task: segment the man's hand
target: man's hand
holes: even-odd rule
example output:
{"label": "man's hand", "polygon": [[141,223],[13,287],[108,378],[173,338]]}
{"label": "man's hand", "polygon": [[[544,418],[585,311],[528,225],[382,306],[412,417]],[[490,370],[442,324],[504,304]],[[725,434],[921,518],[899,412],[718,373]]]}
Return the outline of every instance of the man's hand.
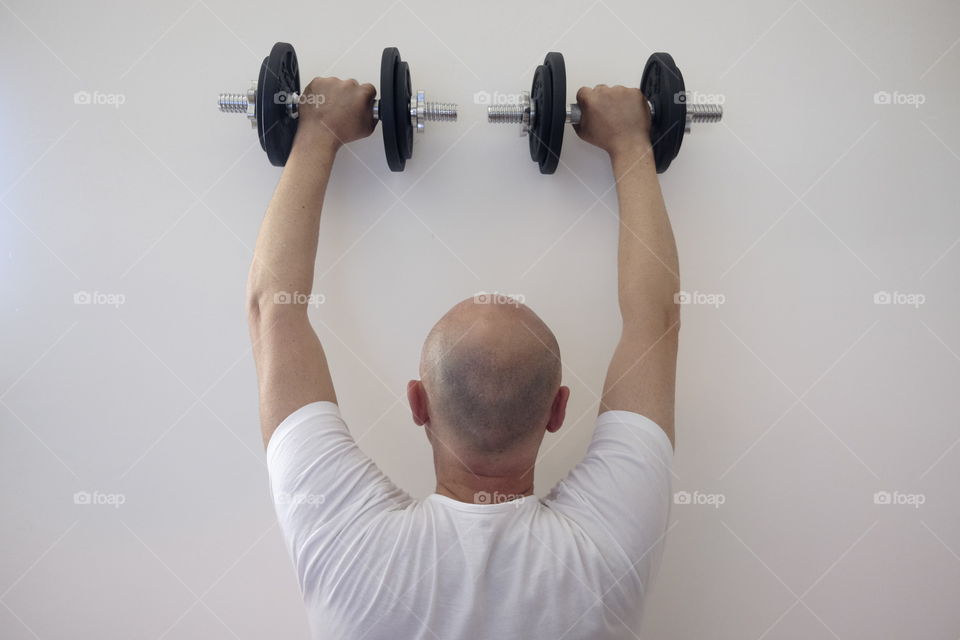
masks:
{"label": "man's hand", "polygon": [[372,112],[373,101],[376,94],[375,88],[369,83],[361,85],[354,79],[322,78],[313,79],[302,92],[298,106],[300,119],[294,145],[301,141],[311,145],[326,140],[335,149],[349,142],[369,136],[373,131],[376,125]]}
{"label": "man's hand", "polygon": [[618,86],[610,87],[601,84],[593,88],[583,87],[577,92],[577,100],[581,110],[580,124],[573,127],[578,135],[584,140],[614,155],[622,151],[638,149],[642,152],[649,149],[650,114],[648,104],[645,97],[639,89]]}

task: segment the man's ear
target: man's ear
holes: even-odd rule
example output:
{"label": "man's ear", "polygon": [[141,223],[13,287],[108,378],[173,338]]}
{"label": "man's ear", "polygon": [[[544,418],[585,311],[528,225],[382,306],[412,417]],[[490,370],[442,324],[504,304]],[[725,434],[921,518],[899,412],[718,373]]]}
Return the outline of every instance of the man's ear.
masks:
{"label": "man's ear", "polygon": [[426,399],[421,380],[410,380],[407,384],[407,394],[408,402],[410,406],[413,420],[418,426],[422,426],[429,421],[429,417],[427,409]]}
{"label": "man's ear", "polygon": [[547,431],[552,433],[557,431],[562,425],[565,415],[566,408],[569,397],[570,391],[569,387],[565,386],[560,386],[553,402],[549,421],[547,425]]}

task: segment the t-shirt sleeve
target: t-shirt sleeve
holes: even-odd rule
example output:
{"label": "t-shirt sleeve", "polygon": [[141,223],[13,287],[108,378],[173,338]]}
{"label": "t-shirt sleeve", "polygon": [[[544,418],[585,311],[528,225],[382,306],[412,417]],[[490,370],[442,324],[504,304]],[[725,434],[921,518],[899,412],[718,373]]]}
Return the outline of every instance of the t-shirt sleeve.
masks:
{"label": "t-shirt sleeve", "polygon": [[612,566],[621,567],[621,573],[634,572],[645,588],[658,569],[670,510],[673,449],[665,433],[651,420],[637,413],[626,411],[607,411],[598,416],[593,437],[584,458],[551,491],[543,501],[551,508],[574,521],[598,546]]}
{"label": "t-shirt sleeve", "polygon": [[279,523],[303,591],[309,574],[322,570],[332,544],[340,536],[350,537],[386,511],[406,506],[412,499],[396,486],[356,444],[340,414],[336,404],[324,401],[309,404],[295,411],[280,424],[269,440],[266,455],[270,486]]}

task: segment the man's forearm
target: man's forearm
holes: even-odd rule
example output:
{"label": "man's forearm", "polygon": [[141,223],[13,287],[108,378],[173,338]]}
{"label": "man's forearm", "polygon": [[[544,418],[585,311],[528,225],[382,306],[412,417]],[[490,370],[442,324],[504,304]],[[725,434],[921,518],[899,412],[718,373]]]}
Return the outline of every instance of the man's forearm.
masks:
{"label": "man's forearm", "polygon": [[679,269],[676,245],[656,173],[653,154],[648,146],[638,146],[611,154],[612,167],[617,184],[620,216],[618,260],[619,304],[625,327],[637,323],[655,322],[668,328],[678,320],[678,312],[673,298],[679,286]]}
{"label": "man's forearm", "polygon": [[250,301],[260,311],[274,304],[278,293],[297,294],[289,302],[296,307],[306,308],[306,298],[312,289],[321,212],[327,185],[338,145],[324,138],[313,140],[298,138],[288,160],[261,227],[248,280],[248,294]]}

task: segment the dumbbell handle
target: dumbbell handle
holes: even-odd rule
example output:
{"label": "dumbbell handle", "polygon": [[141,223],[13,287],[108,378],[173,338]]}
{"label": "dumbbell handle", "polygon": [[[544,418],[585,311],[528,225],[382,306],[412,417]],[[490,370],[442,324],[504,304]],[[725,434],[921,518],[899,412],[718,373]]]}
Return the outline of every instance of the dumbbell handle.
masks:
{"label": "dumbbell handle", "polygon": [[[522,125],[522,134],[535,124],[536,114],[532,107],[528,92],[523,92],[520,102],[516,104],[500,105],[489,105],[488,110],[488,123],[517,123]],[[722,106],[718,104],[687,103],[687,122],[685,127],[688,131],[691,123],[716,123],[722,119],[723,111]],[[573,103],[566,108],[565,122],[575,125],[580,123],[582,113],[579,104]],[[655,108],[651,102],[646,100],[652,118],[655,114]]]}
{"label": "dumbbell handle", "polygon": [[[456,103],[426,102],[424,91],[417,91],[415,95],[411,97],[409,113],[412,122],[418,132],[423,132],[425,121],[433,121],[452,122],[457,120],[458,110]],[[221,112],[228,113],[242,113],[247,115],[252,125],[256,127],[256,87],[254,86],[245,93],[220,93],[218,100],[218,107]],[[298,118],[297,106],[300,97],[298,93],[292,93],[285,102],[292,118]],[[380,100],[374,100],[372,108],[372,114],[375,121],[380,121],[379,112]]]}

